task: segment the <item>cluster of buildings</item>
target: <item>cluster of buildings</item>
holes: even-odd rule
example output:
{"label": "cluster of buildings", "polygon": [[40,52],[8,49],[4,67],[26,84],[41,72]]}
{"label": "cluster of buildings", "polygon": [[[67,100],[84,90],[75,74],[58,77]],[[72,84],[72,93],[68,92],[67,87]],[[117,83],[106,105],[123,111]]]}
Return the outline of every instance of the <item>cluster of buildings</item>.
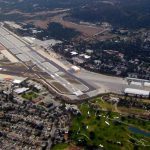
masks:
{"label": "cluster of buildings", "polygon": [[[65,58],[73,64],[77,66],[80,66],[86,69],[96,72],[100,72],[110,74],[123,75],[125,71],[126,73],[127,67],[127,65],[124,58],[124,54],[118,51],[108,50],[110,49],[104,50],[97,50],[85,48],[83,50],[82,45],[80,46],[74,46],[67,44],[69,45],[64,45],[60,44],[60,45],[54,48],[55,52],[60,53],[60,54],[65,56]],[[80,51],[79,48],[79,47],[80,47]]]}
{"label": "cluster of buildings", "polygon": [[[22,78],[19,79],[4,79],[0,81],[0,100],[1,98],[0,105],[0,125],[1,123],[0,130],[0,145],[2,149],[22,149],[35,150],[50,149],[52,145],[63,142],[68,140],[68,134],[70,123],[70,114],[72,113],[77,115],[79,112],[78,108],[72,105],[62,104],[59,100],[56,101],[54,96],[53,96],[41,85],[35,81]],[[27,94],[29,92],[35,92],[39,96],[31,100],[22,97],[23,94]]]}
{"label": "cluster of buildings", "polygon": [[60,54],[62,55],[69,61],[75,65],[80,66],[91,71],[112,75],[122,76],[123,77],[135,74],[137,78],[148,79],[149,81],[150,77],[149,57],[148,53],[150,46],[150,35],[149,31],[145,31],[143,28],[143,31],[136,31],[134,32],[129,30],[123,29],[118,29],[119,31],[118,32],[112,31],[109,33],[112,37],[111,39],[107,40],[100,41],[96,41],[95,39],[88,41],[89,42],[83,40],[77,41],[68,41],[58,45],[54,47],[55,52]]}
{"label": "cluster of buildings", "polygon": [[3,93],[4,94],[8,96],[9,95],[12,93],[13,95],[17,97],[21,97],[21,95],[27,92],[35,91],[37,92],[41,92],[45,91],[45,88],[43,86],[36,82],[28,79],[26,76],[26,78],[24,77],[12,76],[4,74],[1,74],[0,77],[0,82],[1,86],[0,89]]}

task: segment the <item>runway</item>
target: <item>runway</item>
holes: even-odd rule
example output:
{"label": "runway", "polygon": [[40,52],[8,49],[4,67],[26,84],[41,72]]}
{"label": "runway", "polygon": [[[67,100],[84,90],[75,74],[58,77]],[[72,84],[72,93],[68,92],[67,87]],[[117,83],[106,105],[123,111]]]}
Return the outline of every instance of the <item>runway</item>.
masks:
{"label": "runway", "polygon": [[[76,87],[71,83],[64,78],[59,75],[59,72],[61,72],[68,75],[82,83],[87,89],[86,93],[87,92],[94,90],[95,90],[94,86],[92,86],[71,74],[62,68],[57,64],[56,64],[50,60],[44,57],[37,52],[29,45],[22,40],[24,39],[22,39],[13,33],[2,26],[0,28],[0,43],[15,57],[21,62],[25,64],[28,62],[32,62],[33,65],[38,67],[39,68],[44,72],[48,74],[54,80],[58,82],[68,90],[72,94],[78,96],[82,95],[86,92],[78,88],[80,86]],[[33,69],[29,66],[27,66],[29,70],[31,70]]]}

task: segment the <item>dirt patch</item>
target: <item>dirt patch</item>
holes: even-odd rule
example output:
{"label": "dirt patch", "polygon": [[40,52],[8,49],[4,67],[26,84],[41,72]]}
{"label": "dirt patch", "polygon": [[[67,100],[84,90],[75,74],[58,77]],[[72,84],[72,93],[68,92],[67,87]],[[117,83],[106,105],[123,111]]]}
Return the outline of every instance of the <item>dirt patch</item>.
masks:
{"label": "dirt patch", "polygon": [[69,21],[63,19],[63,17],[67,15],[67,13],[62,13],[64,14],[52,14],[55,16],[47,17],[47,18],[43,20],[31,19],[30,21],[30,19],[25,22],[28,23],[32,23],[37,27],[39,27],[45,29],[49,26],[47,25],[53,22],[58,23],[59,23],[65,27],[67,28],[71,28],[76,30],[80,32],[81,32],[83,37],[90,37],[100,32],[103,32],[104,28],[102,27],[93,26],[84,24],[79,24]]}
{"label": "dirt patch", "polygon": [[6,50],[2,50],[1,52],[10,62],[15,63],[19,62],[17,58],[13,56],[10,52]]}
{"label": "dirt patch", "polygon": [[2,65],[2,68],[4,68],[11,71],[15,71],[16,69],[17,72],[21,71],[19,72],[23,72],[27,71],[27,68],[21,63],[9,63],[11,64],[6,64]]}
{"label": "dirt patch", "polygon": [[35,25],[37,27],[39,27],[43,29],[47,29],[49,22],[50,24],[50,19],[47,18],[46,20],[32,20],[32,19],[25,22],[27,23],[31,23]]}
{"label": "dirt patch", "polygon": [[75,29],[80,32],[84,34],[83,35],[87,37],[88,36],[92,36],[98,33],[103,31],[104,29],[101,27],[92,26],[88,25],[79,24],[64,20],[63,17],[67,15],[68,14],[64,14],[62,15],[58,15],[52,18],[51,21],[52,22],[56,22],[62,24],[64,27],[71,28]]}

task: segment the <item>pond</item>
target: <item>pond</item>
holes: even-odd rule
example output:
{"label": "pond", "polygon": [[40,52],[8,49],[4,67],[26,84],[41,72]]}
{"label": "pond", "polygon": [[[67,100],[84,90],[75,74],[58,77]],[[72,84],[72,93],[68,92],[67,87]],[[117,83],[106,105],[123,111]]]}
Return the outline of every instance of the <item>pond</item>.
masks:
{"label": "pond", "polygon": [[147,132],[138,128],[134,127],[129,127],[128,129],[132,132],[134,133],[143,135],[147,137],[150,137],[150,132]]}

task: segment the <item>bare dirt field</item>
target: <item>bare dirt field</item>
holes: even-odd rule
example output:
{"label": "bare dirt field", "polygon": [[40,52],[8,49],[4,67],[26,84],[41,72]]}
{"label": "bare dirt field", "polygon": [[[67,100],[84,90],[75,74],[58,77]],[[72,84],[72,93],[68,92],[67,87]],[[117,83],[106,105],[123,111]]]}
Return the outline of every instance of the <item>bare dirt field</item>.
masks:
{"label": "bare dirt field", "polygon": [[83,24],[79,24],[69,21],[63,19],[63,17],[67,15],[67,13],[62,13],[64,14],[57,14],[52,17],[48,17],[45,19],[44,20],[32,19],[27,20],[26,23],[33,23],[36,27],[40,27],[44,29],[46,29],[47,28],[49,23],[54,22],[62,24],[63,26],[67,28],[71,28],[76,30],[82,33],[84,37],[89,37],[90,35],[90,37],[100,32],[103,32],[104,28],[103,27],[99,27],[90,25]]}
{"label": "bare dirt field", "polygon": [[27,69],[22,63],[18,62],[19,63],[11,63],[2,65],[1,67],[10,71],[14,71],[18,72],[21,71],[19,72],[27,71]]}
{"label": "bare dirt field", "polygon": [[10,53],[6,50],[2,50],[1,52],[4,56],[5,54],[5,57],[13,63],[15,63],[19,62],[17,58],[16,58]]}
{"label": "bare dirt field", "polygon": [[83,33],[84,36],[93,36],[95,34],[99,32],[102,32],[104,29],[102,27],[98,27],[94,26],[86,25],[74,23],[70,21],[67,21],[62,18],[66,15],[68,14],[61,14],[63,15],[58,15],[52,18],[51,21],[52,22],[56,22],[62,24],[64,27],[71,28],[75,29],[80,32]]}
{"label": "bare dirt field", "polygon": [[37,27],[39,27],[43,29],[47,29],[49,22],[50,24],[50,19],[47,18],[46,20],[32,20],[32,19],[25,22],[28,23],[32,23]]}

